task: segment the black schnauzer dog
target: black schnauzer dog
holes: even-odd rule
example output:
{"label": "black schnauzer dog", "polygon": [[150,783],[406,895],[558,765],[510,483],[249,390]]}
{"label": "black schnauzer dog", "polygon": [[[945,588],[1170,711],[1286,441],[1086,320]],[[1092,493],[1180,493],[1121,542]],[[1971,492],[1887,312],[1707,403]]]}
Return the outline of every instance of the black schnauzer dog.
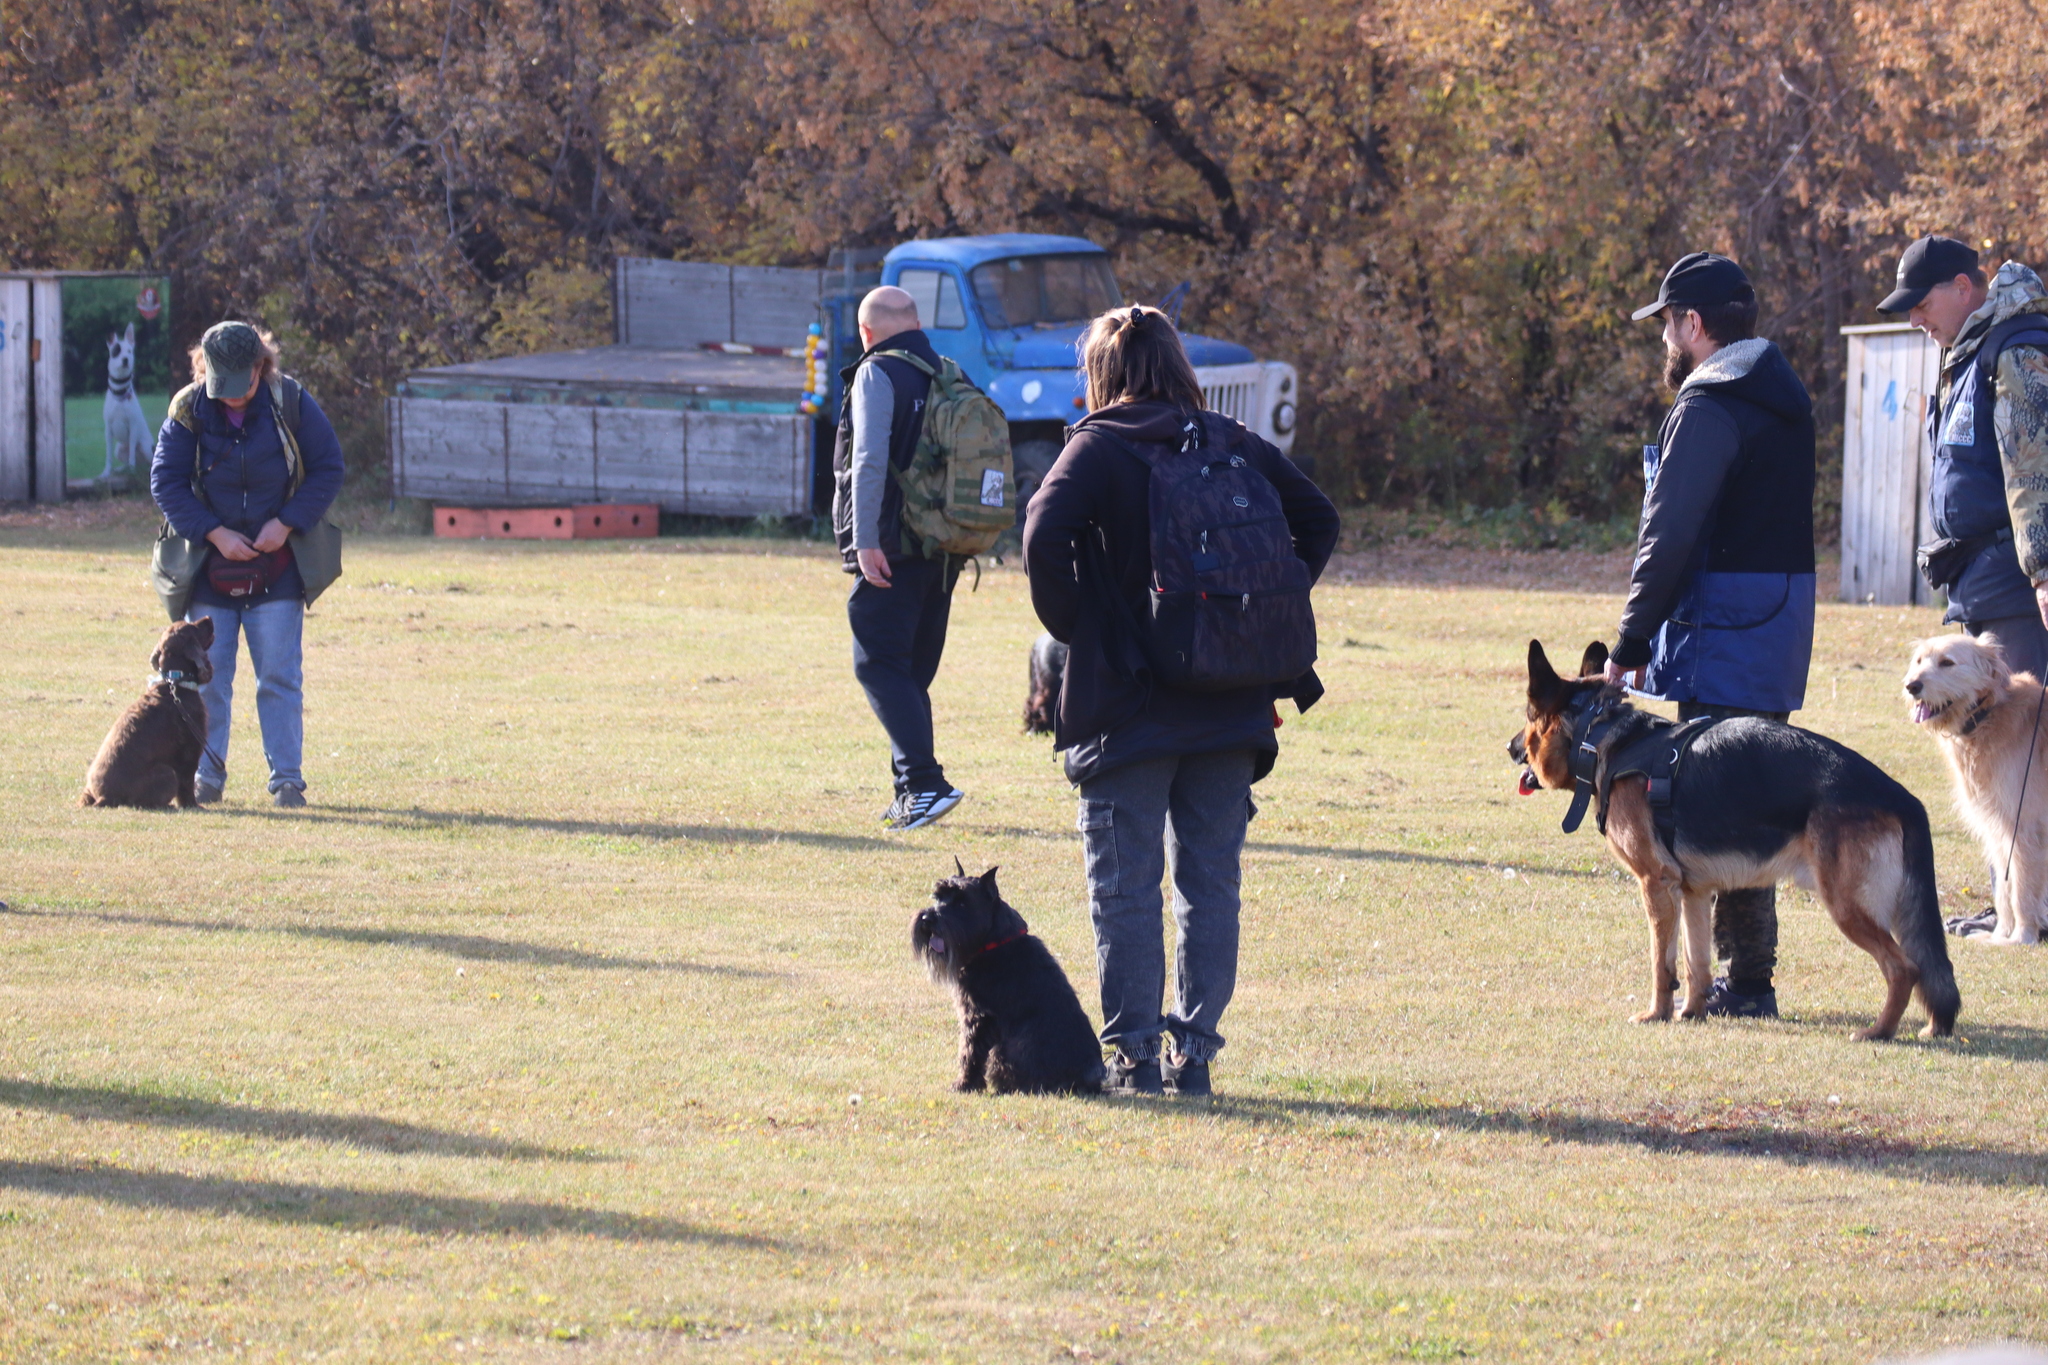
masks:
{"label": "black schnauzer dog", "polygon": [[1023,714],[1025,732],[1035,734],[1053,734],[1063,677],[1068,663],[1069,647],[1056,639],[1049,633],[1042,633],[1033,644],[1030,655],[1028,693]]}
{"label": "black schnauzer dog", "polygon": [[1089,1021],[1057,960],[998,893],[995,868],[978,877],[965,874],[955,859],[959,874],[936,883],[933,905],[919,913],[913,923],[913,948],[933,979],[953,987],[961,1023],[961,1073],[956,1088],[967,1093],[987,1086],[997,1093],[1099,1092],[1105,1073],[1100,1046]]}

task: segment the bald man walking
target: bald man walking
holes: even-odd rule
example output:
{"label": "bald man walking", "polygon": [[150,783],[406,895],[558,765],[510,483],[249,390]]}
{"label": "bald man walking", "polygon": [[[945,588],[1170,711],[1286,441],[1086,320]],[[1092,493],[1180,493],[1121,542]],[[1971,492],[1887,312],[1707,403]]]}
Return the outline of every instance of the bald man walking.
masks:
{"label": "bald man walking", "polygon": [[958,805],[965,795],[949,783],[935,755],[929,689],[941,661],[960,558],[943,553],[928,559],[901,524],[902,490],[896,474],[908,467],[918,444],[931,380],[925,372],[889,352],[908,352],[938,370],[941,360],[922,331],[913,298],[902,289],[886,285],[870,292],[859,307],[858,322],[864,354],[841,373],[844,395],[834,453],[833,526],[845,571],[856,576],[848,601],[855,675],[891,742],[894,798],[881,820],[886,827],[910,831],[937,821]]}

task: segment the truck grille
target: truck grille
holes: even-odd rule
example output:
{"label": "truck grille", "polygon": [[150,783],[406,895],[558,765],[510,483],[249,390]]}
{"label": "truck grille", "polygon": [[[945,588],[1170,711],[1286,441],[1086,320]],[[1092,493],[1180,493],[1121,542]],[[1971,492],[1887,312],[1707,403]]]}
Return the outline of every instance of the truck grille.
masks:
{"label": "truck grille", "polygon": [[1255,409],[1259,387],[1253,382],[1218,382],[1204,387],[1204,407],[1250,426],[1256,425]]}

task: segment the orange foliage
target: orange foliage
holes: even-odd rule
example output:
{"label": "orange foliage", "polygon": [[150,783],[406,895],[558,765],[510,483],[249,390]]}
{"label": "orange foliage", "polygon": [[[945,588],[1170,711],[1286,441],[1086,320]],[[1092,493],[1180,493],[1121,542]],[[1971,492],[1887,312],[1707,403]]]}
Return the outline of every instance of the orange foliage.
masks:
{"label": "orange foliage", "polygon": [[1942,228],[2038,262],[2043,254],[2044,134],[2038,92],[2048,46],[2035,0],[1959,0],[1937,12],[1827,0],[1404,0],[1341,6],[1307,0],[755,0],[281,0],[258,11],[167,0],[144,6],[84,0],[20,14],[0,67],[0,251],[13,265],[152,266],[177,271],[180,328],[193,332],[224,311],[257,312],[285,330],[317,383],[357,401],[360,447],[374,449],[375,397],[407,368],[545,332],[559,284],[629,253],[790,264],[917,234],[1032,229],[1086,234],[1114,250],[1128,293],[1151,298],[1192,279],[1187,322],[1300,364],[1308,397],[1301,448],[1340,494],[1449,503],[1553,502],[1592,515],[1631,505],[1639,446],[1659,417],[1654,328],[1625,321],[1673,257],[1700,246],[1734,253],[1759,282],[1765,331],[1786,346],[1829,418],[1841,410],[1841,324],[1866,321],[1904,241]]}

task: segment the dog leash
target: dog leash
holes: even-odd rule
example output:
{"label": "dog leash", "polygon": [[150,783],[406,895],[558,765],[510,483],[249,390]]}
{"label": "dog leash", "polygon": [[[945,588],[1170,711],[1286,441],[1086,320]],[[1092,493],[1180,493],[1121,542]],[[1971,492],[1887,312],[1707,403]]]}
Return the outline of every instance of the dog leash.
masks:
{"label": "dog leash", "polygon": [[[200,683],[190,678],[181,670],[167,670],[161,673],[151,674],[148,680],[152,685],[160,683],[171,685],[174,690],[182,688],[197,694],[203,691]],[[180,705],[176,705],[177,712],[200,744],[203,752],[218,767],[225,769],[224,761],[210,748],[204,729],[196,725]]]}
{"label": "dog leash", "polygon": [[2048,686],[2044,686],[2040,698],[2037,702],[2037,710],[2023,774],[2019,800],[2015,809],[2013,830],[2004,871],[2004,879],[2009,882],[2020,824],[2020,816],[2023,811],[2028,779],[2031,771],[2031,763],[2039,736],[2043,703],[2048,701]]}

